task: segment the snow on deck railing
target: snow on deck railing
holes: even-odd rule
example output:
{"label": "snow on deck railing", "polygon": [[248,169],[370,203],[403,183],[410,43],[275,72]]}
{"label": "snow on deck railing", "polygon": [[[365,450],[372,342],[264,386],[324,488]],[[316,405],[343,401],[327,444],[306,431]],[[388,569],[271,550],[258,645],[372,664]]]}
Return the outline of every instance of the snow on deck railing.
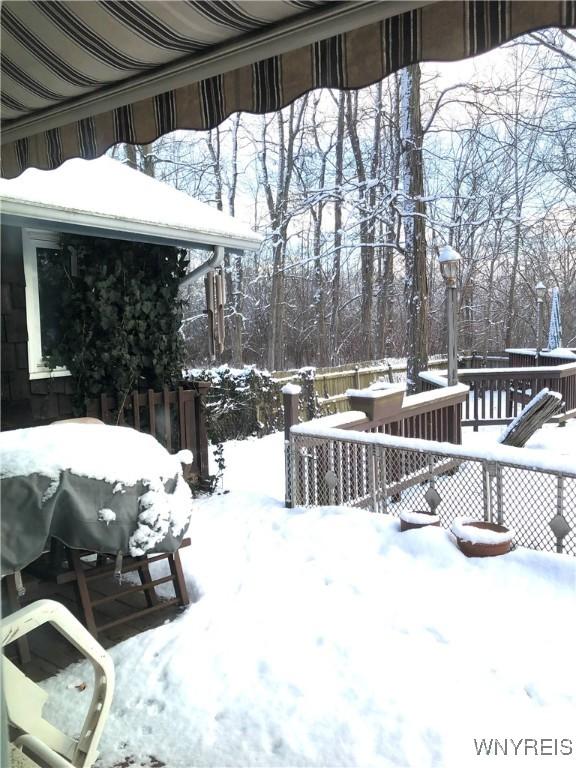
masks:
{"label": "snow on deck railing", "polygon": [[567,474],[576,478],[576,457],[559,459],[545,450],[517,448],[496,444],[488,449],[484,446],[480,448],[465,447],[450,443],[351,430],[343,430],[329,426],[316,427],[320,419],[293,426],[290,434],[301,436],[350,442],[366,445],[377,445],[386,448],[394,448],[438,455],[461,460],[488,461],[540,471]]}
{"label": "snow on deck railing", "polygon": [[447,387],[448,383],[446,371],[436,372],[428,371],[420,372],[419,377],[423,380],[438,387]]}
{"label": "snow on deck railing", "polygon": [[[371,434],[376,431],[403,435],[414,438],[448,440],[452,444],[459,444],[461,440],[461,408],[468,395],[468,387],[462,383],[430,391],[405,396],[403,386],[396,386],[383,390],[368,390],[368,397],[365,390],[351,391],[350,406],[355,410],[330,416],[316,418],[307,423],[310,429],[317,430],[337,427],[342,430]],[[294,403],[285,402],[285,436],[286,506],[292,506],[291,489],[292,463],[289,451],[289,443],[291,432],[297,423],[297,408]]]}
{"label": "snow on deck railing", "polygon": [[464,515],[508,525],[520,531],[515,543],[528,547],[576,555],[576,459],[552,456],[546,451],[496,445],[478,448],[464,448],[454,444],[320,426],[315,421],[293,427],[290,435],[291,481],[291,498],[294,506],[345,505],[398,515],[403,511],[434,510],[447,528],[456,517]]}
{"label": "snow on deck railing", "polygon": [[535,394],[546,387],[561,394],[564,402],[565,417],[572,417],[576,412],[576,361],[557,365],[480,369],[466,369],[458,372],[459,380],[470,386],[470,394],[464,409],[463,426],[471,425],[476,428],[480,425],[508,423],[519,414],[522,409]]}
{"label": "snow on deck railing", "polygon": [[555,348],[550,350],[542,351],[540,354],[541,357],[546,357],[576,361],[576,355],[571,349],[565,348]]}

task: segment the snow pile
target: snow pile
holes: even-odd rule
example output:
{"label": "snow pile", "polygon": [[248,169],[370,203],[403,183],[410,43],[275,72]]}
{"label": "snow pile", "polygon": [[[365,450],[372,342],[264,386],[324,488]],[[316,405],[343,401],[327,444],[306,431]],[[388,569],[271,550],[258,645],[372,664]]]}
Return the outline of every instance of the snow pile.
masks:
{"label": "snow pile", "polygon": [[125,227],[128,232],[138,232],[142,224],[155,225],[160,229],[180,229],[183,236],[200,236],[200,242],[210,242],[214,235],[240,239],[245,242],[245,247],[257,248],[263,238],[237,219],[169,185],[137,171],[107,156],[92,160],[71,159],[55,170],[47,171],[29,169],[16,179],[0,179],[0,197],[5,201],[25,202],[34,204],[50,218],[50,211],[54,209],[66,212],[69,220],[82,214],[92,216],[92,224],[117,230]]}
{"label": "snow pile", "polygon": [[454,262],[461,262],[461,257],[456,250],[449,245],[444,245],[438,249],[437,259],[439,263]]}
{"label": "snow pile", "polygon": [[188,449],[183,449],[179,451],[174,455],[176,459],[180,464],[187,465],[192,465],[193,461],[193,456],[192,452]]}
{"label": "snow pile", "polygon": [[176,538],[182,534],[190,519],[191,509],[191,490],[180,473],[176,479],[176,486],[173,493],[167,493],[162,482],[156,480],[147,483],[149,490],[138,498],[139,511],[136,530],[129,539],[129,551],[132,556],[139,556],[143,555],[165,539],[169,533]]}
{"label": "snow pile", "polygon": [[406,510],[402,510],[400,514],[401,519],[410,524],[417,525],[433,525],[440,522],[440,519],[438,515],[434,515],[426,512],[422,512]]}
{"label": "snow pile", "polygon": [[0,477],[26,476],[36,473],[57,480],[61,471],[68,470],[77,475],[104,480],[112,484],[119,482],[126,486],[133,486],[139,481],[152,481],[159,478],[165,481],[182,472],[178,457],[170,455],[154,437],[130,428],[104,425],[69,423],[9,431],[0,433]]}
{"label": "snow pile", "polygon": [[480,528],[470,524],[480,522],[473,518],[460,517],[455,519],[451,526],[451,531],[458,539],[475,544],[485,544],[490,545],[495,544],[499,544],[512,541],[515,534],[514,530],[510,529],[506,531],[496,531],[486,528]]}
{"label": "snow pile", "polygon": [[542,357],[547,357],[565,359],[571,361],[576,361],[576,355],[571,349],[562,347],[558,347],[543,351],[540,353]]}
{"label": "snow pile", "polygon": [[424,371],[419,374],[420,378],[438,387],[448,387],[447,373],[444,371],[440,372],[428,371]]}
{"label": "snow pile", "polygon": [[[112,710],[101,743],[100,768],[123,764],[150,766],[155,760],[173,768],[212,766],[390,766],[417,768],[472,766],[478,761],[474,738],[575,738],[576,623],[573,608],[576,591],[576,558],[518,550],[501,558],[467,559],[443,529],[430,527],[400,534],[398,520],[353,509],[284,510],[283,505],[283,435],[279,434],[260,439],[225,444],[227,494],[200,500],[189,529],[192,545],[181,552],[189,590],[200,598],[174,621],[112,648],[117,680]],[[75,665],[43,685],[52,694],[44,713],[65,729],[76,732],[91,692],[68,687],[75,682],[92,680],[88,665]]]}
{"label": "snow pile", "polygon": [[301,386],[294,384],[289,382],[282,387],[281,393],[287,395],[300,395],[302,389]]}
{"label": "snow pile", "polygon": [[[570,420],[561,428],[552,424],[546,424],[531,437],[523,450],[530,449],[527,455],[546,455],[555,457],[558,463],[567,461],[572,468],[572,472],[576,472],[576,453],[574,449],[576,442],[576,420]],[[497,432],[501,427],[495,427],[493,433]],[[484,440],[488,439],[489,431]],[[477,438],[482,436],[478,433]]]}
{"label": "snow pile", "polygon": [[107,508],[103,508],[98,511],[97,515],[97,519],[101,522],[105,522],[107,526],[111,522],[116,521],[116,513],[112,510]]}
{"label": "snow pile", "polygon": [[368,390],[388,391],[392,389],[396,391],[405,390],[405,384],[395,384],[380,378],[375,382],[369,385]]}

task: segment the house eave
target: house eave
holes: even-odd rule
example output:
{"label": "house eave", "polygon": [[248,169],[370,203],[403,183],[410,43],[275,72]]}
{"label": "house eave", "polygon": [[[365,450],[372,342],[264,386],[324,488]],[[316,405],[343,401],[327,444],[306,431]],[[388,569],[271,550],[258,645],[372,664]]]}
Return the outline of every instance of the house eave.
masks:
{"label": "house eave", "polygon": [[24,228],[46,229],[78,234],[124,240],[129,239],[142,242],[191,248],[201,246],[221,246],[230,249],[254,251],[260,247],[261,238],[257,236],[250,238],[219,232],[204,231],[192,228],[186,229],[119,217],[111,217],[80,211],[45,206],[33,203],[1,199],[1,215],[2,225],[20,226]]}

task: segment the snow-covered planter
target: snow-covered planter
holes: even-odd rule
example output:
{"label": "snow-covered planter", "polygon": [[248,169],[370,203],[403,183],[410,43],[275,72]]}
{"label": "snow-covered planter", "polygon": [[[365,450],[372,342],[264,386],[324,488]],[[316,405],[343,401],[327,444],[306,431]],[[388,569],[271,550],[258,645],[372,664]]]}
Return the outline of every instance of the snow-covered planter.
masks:
{"label": "snow-covered planter", "polygon": [[403,531],[411,530],[431,526],[440,526],[440,520],[439,516],[430,511],[419,510],[411,511],[404,510],[400,514],[400,530]]}
{"label": "snow-covered planter", "polygon": [[486,557],[502,555],[510,551],[511,546],[514,536],[514,531],[502,525],[466,518],[456,518],[452,524],[451,531],[455,535],[459,549],[468,557]]}
{"label": "snow-covered planter", "polygon": [[354,411],[363,411],[369,420],[374,421],[399,413],[402,406],[405,388],[403,384],[391,385],[385,389],[376,389],[368,388],[359,390],[351,389],[347,390],[346,395],[348,396],[350,404],[350,409]]}

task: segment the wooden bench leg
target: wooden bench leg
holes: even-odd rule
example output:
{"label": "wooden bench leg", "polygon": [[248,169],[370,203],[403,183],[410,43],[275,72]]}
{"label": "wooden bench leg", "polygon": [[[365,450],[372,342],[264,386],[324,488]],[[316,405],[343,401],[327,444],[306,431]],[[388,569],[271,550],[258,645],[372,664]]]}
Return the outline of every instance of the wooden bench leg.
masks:
{"label": "wooden bench leg", "polygon": [[98,634],[87,583],[85,571],[78,551],[73,549],[69,549],[69,555],[71,563],[76,575],[75,585],[78,597],[84,616],[86,626],[88,630],[93,636],[97,638]]}
{"label": "wooden bench leg", "polygon": [[174,578],[173,584],[175,592],[181,606],[185,606],[189,604],[189,598],[186,586],[181,563],[179,552],[177,549],[175,552],[170,554],[168,558],[171,573]]}
{"label": "wooden bench leg", "polygon": [[[17,611],[21,607],[16,582],[16,576],[12,574],[5,577],[7,596],[7,601],[10,613]],[[29,663],[31,659],[28,638],[25,636],[17,639],[16,644],[20,661],[23,666]]]}
{"label": "wooden bench leg", "polygon": [[[150,584],[152,580],[148,563],[146,557],[142,558],[142,563],[138,570],[139,577],[142,585]],[[150,589],[144,590],[144,594],[147,606],[151,607],[158,604],[158,598],[153,586]]]}
{"label": "wooden bench leg", "polygon": [[[89,582],[112,575],[111,566],[97,566],[86,568],[83,563],[79,551],[68,547],[68,557],[71,570],[67,573],[60,576],[60,583],[74,582],[77,598],[83,614],[84,623],[91,634],[97,638],[99,629],[104,630],[135,618],[177,603],[181,606],[186,606],[190,603],[183,572],[179,552],[152,555],[150,559],[154,562],[167,559],[171,575],[154,580],[150,572],[150,563],[147,557],[130,558],[126,557],[123,561],[122,572],[137,571],[140,581],[140,585],[128,588],[95,600],[91,598],[88,586]],[[140,592],[144,592],[147,608],[140,611],[129,613],[125,616],[97,627],[93,610],[94,606],[120,599],[125,595]],[[164,601],[160,600],[155,590],[155,583],[164,583],[172,581],[176,597]],[[180,546],[188,546],[191,542],[186,538]]]}

